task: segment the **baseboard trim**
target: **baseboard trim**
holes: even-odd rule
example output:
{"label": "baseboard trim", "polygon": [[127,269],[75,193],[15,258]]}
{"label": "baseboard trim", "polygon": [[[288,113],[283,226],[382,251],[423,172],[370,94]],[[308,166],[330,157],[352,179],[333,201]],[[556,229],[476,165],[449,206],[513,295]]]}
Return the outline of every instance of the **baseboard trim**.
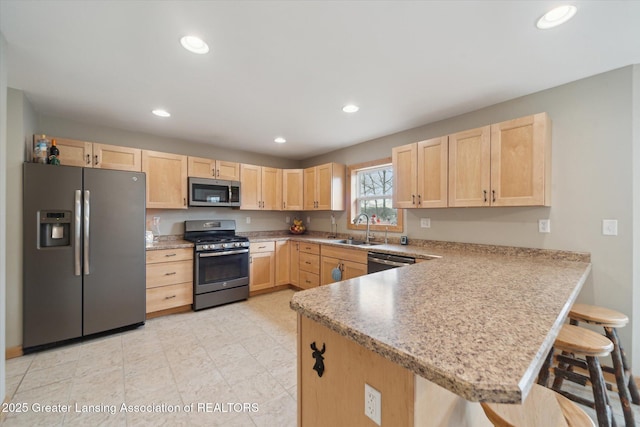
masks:
{"label": "baseboard trim", "polygon": [[6,348],[5,354],[5,358],[6,360],[22,356],[23,355],[23,351],[22,346],[16,346],[14,347]]}
{"label": "baseboard trim", "polygon": [[256,296],[259,295],[271,293],[287,289],[291,289],[293,285],[286,284],[284,285],[280,285],[273,287],[268,288],[255,291],[250,291],[250,297]]}
{"label": "baseboard trim", "polygon": [[192,311],[192,305],[191,304],[168,309],[158,311],[149,313],[146,314],[146,320],[151,319],[167,315],[187,312]]}

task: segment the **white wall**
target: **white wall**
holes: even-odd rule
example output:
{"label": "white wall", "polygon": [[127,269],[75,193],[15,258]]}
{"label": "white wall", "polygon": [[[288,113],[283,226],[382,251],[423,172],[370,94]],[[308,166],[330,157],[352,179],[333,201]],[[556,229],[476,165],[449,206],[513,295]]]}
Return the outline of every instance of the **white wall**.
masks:
{"label": "white wall", "polygon": [[[413,209],[406,211],[405,235],[414,238],[583,251],[592,253],[593,271],[580,296],[581,301],[610,307],[628,314],[635,324],[621,329],[620,334],[626,349],[631,350],[632,330],[640,342],[639,313],[634,313],[633,300],[640,292],[636,278],[635,293],[633,282],[633,262],[640,254],[633,246],[633,211],[632,202],[634,198],[632,158],[632,92],[634,67],[630,66],[512,100],[469,113],[370,141],[335,152],[305,160],[303,166],[331,161],[353,164],[390,156],[392,147],[531,114],[546,111],[552,120],[552,207]],[[619,235],[614,237],[601,235],[601,219],[618,219]],[[329,230],[329,215],[312,213],[310,229]],[[537,230],[537,219],[551,219],[551,234],[540,234]],[[420,218],[431,218],[431,229],[420,229]],[[346,214],[340,213],[338,217],[341,232],[346,228]],[[635,372],[640,374],[640,362],[634,364]],[[640,167],[640,162],[636,161],[635,175]]]}
{"label": "white wall", "polygon": [[[0,355],[5,354],[6,314],[6,307],[7,303],[6,292],[6,283],[7,279],[6,270],[6,246],[7,242],[6,233],[6,210],[7,176],[5,172],[0,172]],[[6,171],[7,167],[6,153],[7,151],[7,85],[6,52],[7,48],[6,41],[2,33],[0,31],[0,171]],[[4,401],[6,393],[6,378],[5,363],[0,363],[0,402]]]}

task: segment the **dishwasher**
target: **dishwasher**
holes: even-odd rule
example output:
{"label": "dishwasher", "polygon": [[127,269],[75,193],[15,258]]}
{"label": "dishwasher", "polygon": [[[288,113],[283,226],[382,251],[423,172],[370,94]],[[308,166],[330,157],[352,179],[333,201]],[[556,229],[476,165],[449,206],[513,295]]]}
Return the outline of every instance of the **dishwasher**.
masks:
{"label": "dishwasher", "polygon": [[369,274],[394,268],[396,268],[411,265],[415,263],[415,258],[388,254],[384,253],[370,252],[368,253],[367,272]]}

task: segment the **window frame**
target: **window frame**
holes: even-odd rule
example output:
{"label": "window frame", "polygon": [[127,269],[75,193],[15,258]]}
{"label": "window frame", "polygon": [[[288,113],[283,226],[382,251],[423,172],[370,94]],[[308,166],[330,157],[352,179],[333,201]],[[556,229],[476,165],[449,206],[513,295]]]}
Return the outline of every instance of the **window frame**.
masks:
{"label": "window frame", "polygon": [[[353,224],[353,219],[357,210],[356,205],[356,200],[357,172],[364,169],[369,169],[378,167],[389,164],[392,168],[392,157],[385,158],[376,160],[347,166],[347,229],[365,231],[367,226],[363,223],[357,224]],[[398,232],[402,233],[404,230],[404,209],[396,208],[398,222],[396,226],[381,224],[370,224],[370,230],[383,231],[388,228],[389,232]]]}

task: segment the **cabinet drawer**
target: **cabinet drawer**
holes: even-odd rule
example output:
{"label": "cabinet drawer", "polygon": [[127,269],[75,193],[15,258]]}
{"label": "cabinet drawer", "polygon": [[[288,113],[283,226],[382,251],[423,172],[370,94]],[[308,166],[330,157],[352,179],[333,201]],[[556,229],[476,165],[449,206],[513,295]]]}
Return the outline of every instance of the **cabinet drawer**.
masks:
{"label": "cabinet drawer", "polygon": [[166,262],[172,261],[193,260],[193,248],[182,248],[178,249],[173,249],[151,250],[146,252],[146,263],[148,264]]}
{"label": "cabinet drawer", "polygon": [[312,243],[300,242],[299,251],[312,254],[316,254],[316,255],[320,254],[320,246],[321,245]]}
{"label": "cabinet drawer", "polygon": [[186,305],[192,304],[193,300],[193,286],[191,281],[187,283],[184,283],[147,289],[146,294],[146,312],[148,313]]}
{"label": "cabinet drawer", "polygon": [[301,270],[299,273],[299,284],[300,288],[307,289],[314,287],[318,287],[320,283],[319,274],[317,274]]}
{"label": "cabinet drawer", "polygon": [[320,256],[306,253],[300,251],[299,258],[299,267],[301,271],[305,271],[316,274],[319,274],[320,270]]}
{"label": "cabinet drawer", "polygon": [[152,288],[186,282],[193,282],[193,263],[190,259],[186,261],[168,262],[164,263],[152,264],[146,265],[146,288]]}
{"label": "cabinet drawer", "polygon": [[368,252],[364,250],[352,249],[345,248],[332,246],[328,245],[322,245],[322,256],[327,256],[335,258],[342,260],[345,260],[363,264],[367,264],[367,256]]}
{"label": "cabinet drawer", "polygon": [[250,252],[252,253],[269,252],[274,252],[275,250],[275,242],[273,241],[270,241],[266,242],[260,242],[250,243]]}

